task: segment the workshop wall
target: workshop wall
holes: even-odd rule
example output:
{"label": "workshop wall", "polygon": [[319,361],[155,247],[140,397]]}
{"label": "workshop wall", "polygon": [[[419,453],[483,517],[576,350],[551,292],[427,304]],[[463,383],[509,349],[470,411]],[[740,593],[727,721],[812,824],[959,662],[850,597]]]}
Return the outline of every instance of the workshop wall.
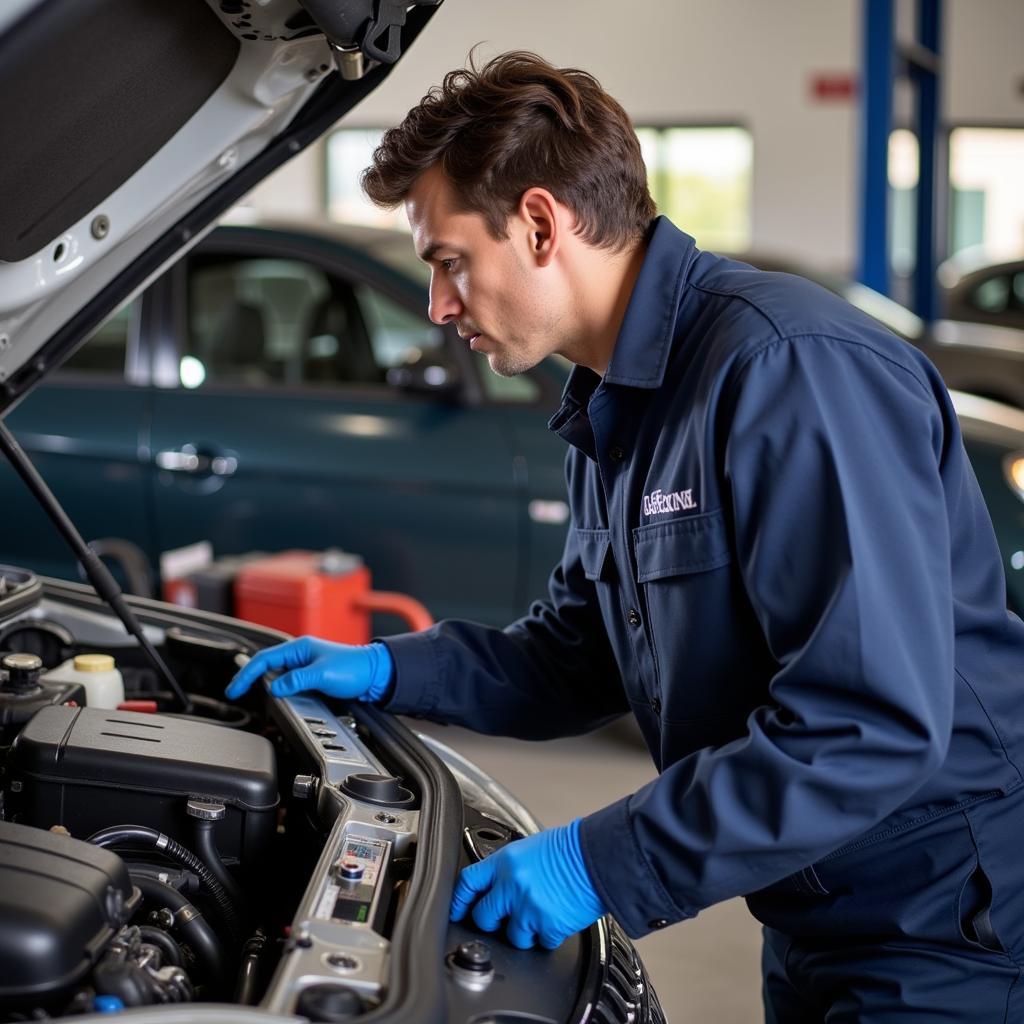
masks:
{"label": "workshop wall", "polygon": [[[463,64],[470,48],[479,42],[481,58],[512,48],[530,48],[559,64],[580,66],[594,73],[639,124],[736,123],[751,130],[754,147],[752,246],[757,250],[798,255],[824,266],[849,267],[856,261],[858,207],[858,111],[856,97],[817,98],[814,83],[824,77],[826,86],[857,72],[860,61],[861,0],[718,0],[713,4],[685,0],[492,0],[447,0],[426,34],[392,76],[345,122],[348,127],[394,124],[446,70]],[[1017,0],[946,0],[946,118],[956,122],[1024,124],[1024,4]],[[252,206],[279,214],[315,216],[323,209],[323,153],[317,146],[253,193]],[[898,7],[901,27],[911,24],[913,3],[902,0]]]}

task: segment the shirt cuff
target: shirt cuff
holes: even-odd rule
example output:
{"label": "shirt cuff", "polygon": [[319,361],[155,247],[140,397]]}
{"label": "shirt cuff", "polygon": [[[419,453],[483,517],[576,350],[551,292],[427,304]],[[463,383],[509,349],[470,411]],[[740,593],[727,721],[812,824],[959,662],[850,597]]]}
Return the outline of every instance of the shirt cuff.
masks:
{"label": "shirt cuff", "polygon": [[581,819],[579,831],[580,845],[585,865],[598,896],[608,910],[632,939],[675,923],[696,916],[697,911],[682,909],[676,905],[653,870],[638,843],[632,828],[628,797]]}
{"label": "shirt cuff", "polygon": [[387,647],[392,659],[394,668],[390,691],[377,706],[390,713],[424,717],[435,709],[443,689],[443,673],[440,646],[433,630],[396,635],[376,639]]}

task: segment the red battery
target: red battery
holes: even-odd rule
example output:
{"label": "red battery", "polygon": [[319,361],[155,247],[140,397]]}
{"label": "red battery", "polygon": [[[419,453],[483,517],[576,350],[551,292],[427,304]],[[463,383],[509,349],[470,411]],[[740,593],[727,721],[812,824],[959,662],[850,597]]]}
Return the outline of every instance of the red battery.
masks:
{"label": "red battery", "polygon": [[341,552],[317,552],[301,550],[289,550],[248,563],[238,572],[234,586],[236,617],[278,629],[296,636],[309,634],[333,641],[354,644],[367,644],[372,637],[370,610],[364,600],[371,587],[370,571],[357,556]]}

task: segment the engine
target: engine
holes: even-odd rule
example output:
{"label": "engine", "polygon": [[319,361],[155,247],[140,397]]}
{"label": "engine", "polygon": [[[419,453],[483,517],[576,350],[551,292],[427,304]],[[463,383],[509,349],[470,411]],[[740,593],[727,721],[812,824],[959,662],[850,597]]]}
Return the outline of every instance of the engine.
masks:
{"label": "engine", "polygon": [[[22,1021],[149,1007],[145,1020],[187,1002],[193,1024],[218,1024],[227,1018],[254,1023],[287,1015],[327,1022],[361,1017],[417,1024],[432,1021],[663,1022],[660,1009],[633,948],[609,918],[552,951],[525,951],[447,917],[457,870],[538,827],[513,796],[459,755],[375,709],[305,693],[277,701],[255,686],[239,704],[223,701],[223,689],[247,656],[282,637],[261,627],[153,602],[139,602],[138,615],[189,701],[187,711],[91,589],[0,568],[0,706],[0,1021]],[[104,688],[76,681],[66,666],[84,652],[115,663],[124,685]]]}
{"label": "engine", "polygon": [[7,756],[5,818],[0,827],[0,958],[6,978],[0,982],[0,1005],[9,1011],[79,1012],[96,1008],[146,1005],[235,995],[224,990],[225,976],[234,976],[242,950],[263,952],[264,934],[247,910],[246,891],[260,884],[261,867],[272,861],[279,800],[275,749],[268,737],[197,719],[80,706],[76,700],[41,705],[19,733]]}

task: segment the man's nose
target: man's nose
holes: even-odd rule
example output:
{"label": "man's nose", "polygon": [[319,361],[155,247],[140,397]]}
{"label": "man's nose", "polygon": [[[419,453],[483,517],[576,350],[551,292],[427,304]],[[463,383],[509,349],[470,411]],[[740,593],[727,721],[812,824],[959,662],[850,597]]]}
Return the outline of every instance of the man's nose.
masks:
{"label": "man's nose", "polygon": [[456,291],[451,285],[440,279],[436,275],[432,275],[429,294],[428,315],[430,320],[436,324],[441,325],[457,320],[463,308]]}

